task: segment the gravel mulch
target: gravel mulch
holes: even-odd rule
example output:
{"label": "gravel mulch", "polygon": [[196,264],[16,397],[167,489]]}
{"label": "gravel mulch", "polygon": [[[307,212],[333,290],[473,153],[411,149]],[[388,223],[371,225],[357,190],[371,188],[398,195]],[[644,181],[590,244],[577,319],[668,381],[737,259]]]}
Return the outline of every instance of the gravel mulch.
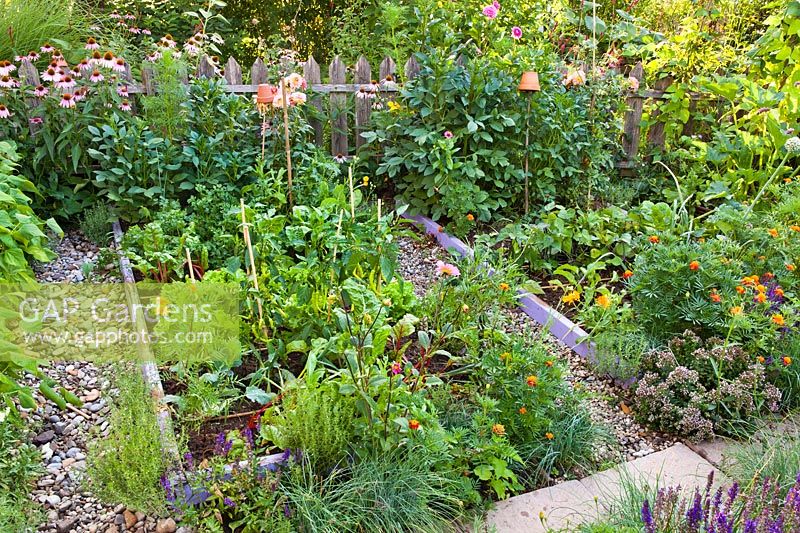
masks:
{"label": "gravel mulch", "polygon": [[[173,518],[158,519],[121,505],[111,505],[100,502],[84,485],[86,462],[90,442],[108,434],[109,399],[115,394],[110,377],[111,367],[84,362],[57,362],[43,368],[45,374],[79,397],[85,404],[80,408],[71,408],[61,411],[37,392],[38,380],[30,378],[26,382],[36,393],[37,408],[33,410],[22,410],[22,415],[28,419],[34,429],[30,441],[40,449],[45,470],[31,494],[31,498],[42,505],[46,514],[46,522],[40,525],[39,531],[62,533],[115,533],[128,532],[189,533],[187,528],[178,528]],[[99,248],[76,231],[70,231],[55,248],[58,256],[53,262],[34,265],[39,282],[83,282],[85,277],[83,264],[89,262],[96,263],[102,256]],[[97,266],[91,274],[91,281],[120,281],[113,273],[115,264]]]}
{"label": "gravel mulch", "polygon": [[[507,331],[518,333],[533,339],[543,338],[547,350],[556,358],[568,363],[567,379],[575,389],[588,393],[588,408],[593,420],[607,428],[613,437],[609,444],[602,445],[596,452],[598,462],[608,464],[626,461],[645,456],[673,445],[678,439],[649,430],[635,421],[631,410],[627,392],[608,378],[597,376],[590,368],[585,360],[548,333],[544,333],[542,327],[517,308],[502,310],[507,318],[506,325]],[[436,282],[435,261],[452,259],[430,236],[417,239],[404,237],[399,240],[399,272],[406,280],[414,283],[416,295],[421,296]]]}

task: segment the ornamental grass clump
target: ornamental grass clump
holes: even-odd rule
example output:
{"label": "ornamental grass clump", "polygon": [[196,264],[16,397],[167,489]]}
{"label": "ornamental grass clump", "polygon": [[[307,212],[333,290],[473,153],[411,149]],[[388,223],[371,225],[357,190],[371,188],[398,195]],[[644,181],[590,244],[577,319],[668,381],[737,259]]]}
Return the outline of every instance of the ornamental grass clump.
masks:
{"label": "ornamental grass clump", "polygon": [[641,521],[646,533],[674,532],[709,533],[788,533],[800,530],[800,474],[796,478],[795,483],[783,497],[779,485],[768,478],[744,491],[736,482],[726,489],[720,487],[713,491],[713,470],[709,475],[704,491],[697,489],[690,495],[679,487],[671,487],[658,490],[654,503],[645,498],[641,508]]}

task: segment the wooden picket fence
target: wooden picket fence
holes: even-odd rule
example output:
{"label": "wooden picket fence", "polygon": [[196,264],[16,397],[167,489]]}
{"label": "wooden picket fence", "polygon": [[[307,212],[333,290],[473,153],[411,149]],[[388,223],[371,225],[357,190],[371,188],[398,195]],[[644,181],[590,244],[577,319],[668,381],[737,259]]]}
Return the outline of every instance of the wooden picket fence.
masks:
{"label": "wooden picket fence", "polygon": [[[349,156],[351,147],[357,149],[366,142],[360,134],[368,129],[374,100],[367,98],[348,98],[376,81],[380,82],[391,76],[395,84],[378,83],[379,93],[387,93],[390,99],[398,91],[400,82],[414,79],[419,73],[421,68],[413,56],[404,63],[402,76],[397,74],[397,64],[393,58],[386,56],[377,68],[377,77],[366,58],[362,55],[352,69],[352,83],[347,83],[348,69],[337,55],[327,69],[327,81],[323,83],[323,71],[313,56],[303,65],[303,73],[311,90],[309,104],[326,113],[319,113],[329,121],[327,125],[316,119],[311,121],[316,144],[321,147],[325,141],[326,125],[330,133],[330,151],[333,156]],[[630,174],[635,166],[640,148],[644,107],[647,100],[660,100],[668,98],[666,90],[672,82],[670,78],[656,80],[653,90],[628,94],[622,139],[623,156],[617,165],[623,174]],[[246,76],[238,62],[231,56],[221,69],[207,56],[202,56],[194,76],[201,78],[223,77],[226,81],[225,90],[236,94],[255,95],[259,84],[277,82],[268,78],[268,69],[260,58],[255,61]],[[153,66],[142,66],[140,82],[134,81],[128,64],[122,78],[129,83],[128,90],[130,94],[155,94],[157,90]],[[649,148],[661,149],[664,145],[664,123],[656,121],[659,112],[655,109],[651,114],[651,124],[647,130],[646,142]],[[39,72],[29,61],[23,60],[20,70],[20,77],[26,84],[35,86],[40,83]],[[629,75],[645,83],[641,61],[633,67]],[[692,120],[684,126],[683,134],[692,134]],[[702,98],[693,94],[690,109]],[[37,99],[31,97],[29,105],[38,105]],[[329,102],[326,109],[325,98]],[[353,109],[348,109],[352,102]]]}

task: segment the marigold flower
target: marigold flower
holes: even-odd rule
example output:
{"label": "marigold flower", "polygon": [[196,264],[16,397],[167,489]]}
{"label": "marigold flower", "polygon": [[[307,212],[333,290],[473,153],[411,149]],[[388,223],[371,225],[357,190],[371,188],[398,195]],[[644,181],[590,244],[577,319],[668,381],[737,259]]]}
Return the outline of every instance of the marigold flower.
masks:
{"label": "marigold flower", "polygon": [[436,270],[437,274],[455,277],[460,277],[460,270],[454,265],[441,261],[437,261],[436,266]]}
{"label": "marigold flower", "polygon": [[757,358],[757,362],[761,364],[764,364],[765,362],[765,358],[762,356],[758,356]]}
{"label": "marigold flower", "polygon": [[610,306],[611,302],[610,298],[606,295],[602,294],[597,297],[595,301],[597,305],[605,309],[606,309]]}
{"label": "marigold flower", "polygon": [[734,316],[737,316],[742,314],[743,310],[744,309],[740,306],[735,306],[730,308],[730,314]]}
{"label": "marigold flower", "polygon": [[784,183],[788,184],[792,183],[792,178],[788,177],[783,179]]}
{"label": "marigold flower", "polygon": [[408,421],[408,428],[414,431],[418,430],[420,427],[420,423],[417,419],[412,419]]}
{"label": "marigold flower", "polygon": [[710,294],[709,296],[711,300],[715,303],[720,303],[722,299],[721,295],[718,293],[716,289],[713,289]]}
{"label": "marigold flower", "polygon": [[503,425],[498,423],[497,423],[492,426],[492,432],[496,435],[501,436],[505,435],[505,429]]}
{"label": "marigold flower", "polygon": [[526,407],[522,406],[524,407],[520,407],[518,411],[520,415],[524,415],[527,414],[527,410]]}
{"label": "marigold flower", "polygon": [[546,432],[545,434],[545,438],[548,440],[553,440],[554,438],[554,434],[550,432]]}
{"label": "marigold flower", "polygon": [[765,272],[762,276],[762,278],[766,280],[770,280],[774,278],[774,274],[771,272]]}
{"label": "marigold flower", "polygon": [[633,276],[633,272],[630,270],[625,270],[622,276],[624,280],[625,279],[628,279],[632,277]]}
{"label": "marigold flower", "polygon": [[795,270],[795,265],[793,264],[786,264],[786,267],[789,272],[790,270],[790,272]]}
{"label": "marigold flower", "polygon": [[768,231],[769,235],[773,237],[773,238],[778,237],[779,234],[777,229],[775,228],[769,228]]}
{"label": "marigold flower", "polygon": [[782,359],[784,366],[787,366],[791,365],[792,362],[792,358],[788,356],[784,356]]}
{"label": "marigold flower", "polygon": [[745,293],[746,290],[745,287],[744,287],[740,285],[735,288],[736,292],[740,294],[740,295]]}
{"label": "marigold flower", "polygon": [[773,314],[771,318],[772,322],[779,326],[784,326],[785,324],[785,320],[782,314]]}
{"label": "marigold flower", "polygon": [[474,221],[474,215],[470,213],[469,212],[466,216],[466,219],[471,222]]}
{"label": "marigold flower", "polygon": [[755,296],[755,301],[758,303],[765,303],[767,298],[766,299],[766,295],[764,293],[760,293]]}
{"label": "marigold flower", "polygon": [[655,244],[659,243],[660,242],[660,238],[656,235],[651,235],[648,239],[650,243]]}
{"label": "marigold flower", "polygon": [[763,284],[759,284],[755,287],[757,292],[761,293],[765,293],[767,289]]}
{"label": "marigold flower", "polygon": [[779,297],[783,297],[785,294],[784,290],[779,286],[773,290],[775,296]]}
{"label": "marigold flower", "polygon": [[800,232],[800,225],[794,225],[790,226],[790,229],[795,232]]}
{"label": "marigold flower", "polygon": [[689,265],[690,270],[695,271],[699,270],[700,266],[700,264],[698,261],[694,260],[695,261],[691,261]]}
{"label": "marigold flower", "polygon": [[576,290],[573,290],[562,297],[562,300],[564,303],[571,304],[579,300],[580,298],[580,292]]}
{"label": "marigold flower", "polygon": [[511,353],[509,352],[504,352],[499,355],[499,359],[505,361],[510,359],[511,357]]}
{"label": "marigold flower", "polygon": [[499,289],[504,292],[509,290],[510,288],[509,284],[503,282],[499,284]]}
{"label": "marigold flower", "polygon": [[537,386],[538,384],[538,380],[537,376],[533,375],[531,375],[526,378],[526,382],[528,386],[533,387]]}
{"label": "marigold flower", "polygon": [[553,366],[554,364],[552,360],[548,360],[544,362],[545,366],[549,368]]}

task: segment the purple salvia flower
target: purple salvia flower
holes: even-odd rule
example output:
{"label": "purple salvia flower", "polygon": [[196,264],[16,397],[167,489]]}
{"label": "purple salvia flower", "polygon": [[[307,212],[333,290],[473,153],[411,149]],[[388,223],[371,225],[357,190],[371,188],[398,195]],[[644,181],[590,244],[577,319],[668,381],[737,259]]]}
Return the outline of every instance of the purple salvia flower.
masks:
{"label": "purple salvia flower", "polygon": [[229,497],[225,497],[223,501],[224,505],[227,507],[236,507],[236,503],[231,499]]}
{"label": "purple salvia flower", "polygon": [[642,521],[645,527],[645,533],[655,533],[656,530],[652,514],[650,507],[649,501],[645,498],[641,511],[641,515]]}
{"label": "purple salvia flower", "polygon": [[716,521],[719,529],[718,530],[719,533],[733,533],[733,521],[729,519],[727,515],[723,512],[720,512],[717,514]]}
{"label": "purple salvia flower", "polygon": [[757,533],[757,529],[758,523],[757,519],[746,519],[745,522],[743,533]]}
{"label": "purple salvia flower", "polygon": [[284,503],[284,514],[287,519],[290,518],[291,518],[292,514],[289,506],[288,503]]}
{"label": "purple salvia flower", "polygon": [[703,514],[702,499],[699,491],[695,489],[695,494],[692,506],[687,510],[686,517],[687,524],[691,532],[697,532],[700,525],[703,520]]}
{"label": "purple salvia flower", "polygon": [[167,501],[172,502],[175,500],[175,494],[172,488],[171,483],[165,472],[160,479],[160,483],[165,493]]}
{"label": "purple salvia flower", "polygon": [[193,455],[191,452],[187,452],[184,456],[184,458],[186,462],[189,469],[193,469],[194,467]]}

